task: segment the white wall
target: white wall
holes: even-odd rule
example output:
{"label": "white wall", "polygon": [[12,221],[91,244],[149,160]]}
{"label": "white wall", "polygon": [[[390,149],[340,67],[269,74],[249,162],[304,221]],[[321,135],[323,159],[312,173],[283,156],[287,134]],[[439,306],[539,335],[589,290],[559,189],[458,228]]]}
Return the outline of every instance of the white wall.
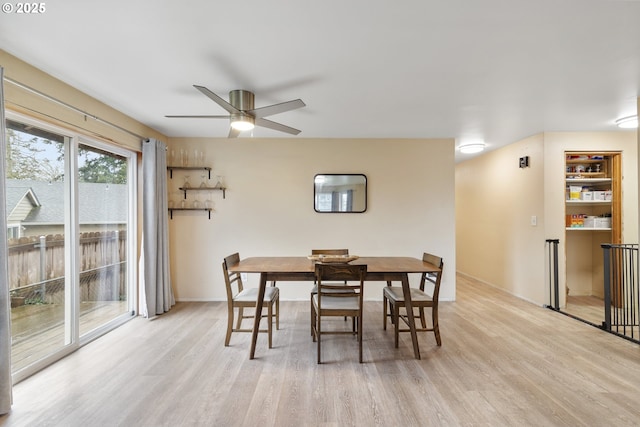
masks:
{"label": "white wall", "polygon": [[[442,300],[453,300],[455,296],[455,272],[454,139],[405,140],[301,139],[218,139],[174,138],[169,140],[169,149],[205,150],[208,165],[214,167],[213,175],[222,174],[228,189],[224,201],[221,193],[214,194],[215,207],[210,221],[204,212],[176,212],[170,226],[172,281],[178,300],[222,300],[226,298],[221,266],[224,257],[238,250],[242,258],[252,256],[307,256],[313,248],[347,247],[353,255],[421,256],[424,251],[441,255],[445,262],[441,295]],[[318,173],[364,173],[368,179],[368,208],[364,214],[319,214],[313,210],[313,176]],[[279,283],[282,299],[308,299],[310,283]],[[366,289],[366,299],[381,299],[381,284],[374,284]],[[178,172],[174,172],[174,179],[169,181],[170,190],[183,184]],[[191,183],[199,184],[199,173],[191,173]],[[257,286],[257,274],[249,277],[249,285]]]}

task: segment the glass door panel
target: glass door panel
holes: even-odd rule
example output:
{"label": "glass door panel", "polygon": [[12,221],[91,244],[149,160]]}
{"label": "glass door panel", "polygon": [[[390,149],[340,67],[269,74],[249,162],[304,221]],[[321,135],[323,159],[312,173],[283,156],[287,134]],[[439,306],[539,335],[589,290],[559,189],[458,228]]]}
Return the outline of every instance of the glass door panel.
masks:
{"label": "glass door panel", "polygon": [[78,205],[80,266],[79,279],[79,295],[80,309],[79,328],[81,336],[130,311],[128,302],[127,243],[129,231],[128,218],[130,190],[127,158],[89,145],[80,144],[78,151]]}
{"label": "glass door panel", "polygon": [[65,152],[69,144],[69,138],[43,129],[7,120],[6,184],[8,240],[8,263],[10,295],[11,299],[12,371],[15,372],[56,352],[71,343],[66,313],[69,308],[70,295],[65,260],[65,243],[67,238],[66,209],[69,199],[64,161]]}

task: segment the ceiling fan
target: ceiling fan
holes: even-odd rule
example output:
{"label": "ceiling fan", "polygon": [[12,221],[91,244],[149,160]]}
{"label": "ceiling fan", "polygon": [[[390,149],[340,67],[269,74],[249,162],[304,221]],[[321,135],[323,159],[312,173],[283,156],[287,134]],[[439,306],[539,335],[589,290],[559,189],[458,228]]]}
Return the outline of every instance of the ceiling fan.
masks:
{"label": "ceiling fan", "polygon": [[302,100],[298,99],[294,100],[258,108],[254,108],[254,94],[246,90],[233,90],[229,92],[229,103],[219,96],[205,87],[195,85],[193,86],[231,114],[227,115],[166,115],[167,118],[207,118],[220,119],[218,118],[230,119],[230,131],[228,137],[233,138],[238,137],[240,132],[253,129],[255,125],[295,135],[300,134],[300,130],[263,118],[268,116],[281,113],[306,106]]}

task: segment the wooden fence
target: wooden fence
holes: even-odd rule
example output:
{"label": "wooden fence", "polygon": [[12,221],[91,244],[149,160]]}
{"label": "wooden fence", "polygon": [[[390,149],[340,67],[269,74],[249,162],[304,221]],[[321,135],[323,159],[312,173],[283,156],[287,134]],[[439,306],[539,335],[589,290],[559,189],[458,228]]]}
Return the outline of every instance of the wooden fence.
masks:
{"label": "wooden fence", "polygon": [[[8,243],[8,255],[9,287],[13,305],[19,305],[23,303],[60,303],[64,301],[65,267],[64,236],[60,234],[37,237],[28,237],[17,239],[10,239]],[[126,298],[126,252],[127,238],[126,231],[81,232],[79,249],[80,257],[80,301],[119,300]]]}

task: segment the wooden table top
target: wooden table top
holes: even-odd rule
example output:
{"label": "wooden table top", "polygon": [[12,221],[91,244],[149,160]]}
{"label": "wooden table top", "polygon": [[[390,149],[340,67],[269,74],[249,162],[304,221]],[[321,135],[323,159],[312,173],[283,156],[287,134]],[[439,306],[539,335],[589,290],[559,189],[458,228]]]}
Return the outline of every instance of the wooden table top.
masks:
{"label": "wooden table top", "polygon": [[[251,273],[314,273],[315,269],[314,262],[305,257],[249,257],[242,260],[237,264],[228,267],[231,272]],[[440,272],[440,268],[434,265],[412,257],[396,257],[381,256],[377,257],[361,257],[349,263],[352,264],[366,264],[368,273],[409,273]]]}

